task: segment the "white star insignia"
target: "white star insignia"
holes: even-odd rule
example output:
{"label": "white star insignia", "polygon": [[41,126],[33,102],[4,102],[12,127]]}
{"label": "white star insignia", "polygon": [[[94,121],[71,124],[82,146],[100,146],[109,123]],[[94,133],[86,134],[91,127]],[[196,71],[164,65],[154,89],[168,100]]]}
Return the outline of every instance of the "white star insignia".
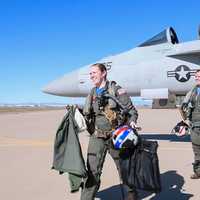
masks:
{"label": "white star insignia", "polygon": [[184,67],[181,67],[181,71],[179,71],[175,72],[179,75],[179,78],[177,79],[181,80],[183,78],[187,80],[187,76],[186,76],[188,73],[188,71],[184,71]]}

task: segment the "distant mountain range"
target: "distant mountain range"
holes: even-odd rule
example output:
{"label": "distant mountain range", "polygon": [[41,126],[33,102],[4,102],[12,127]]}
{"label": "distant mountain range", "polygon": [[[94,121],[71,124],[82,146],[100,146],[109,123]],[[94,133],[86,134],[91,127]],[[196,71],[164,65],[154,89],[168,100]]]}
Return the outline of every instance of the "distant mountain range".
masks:
{"label": "distant mountain range", "polygon": [[66,106],[66,104],[58,103],[0,103],[0,107],[62,107]]}
{"label": "distant mountain range", "polygon": [[[67,105],[68,104],[60,103],[0,103],[0,107],[63,107]],[[152,105],[152,101],[150,100],[143,100],[139,98],[131,98],[135,106],[142,107],[151,107]],[[83,106],[83,104],[79,105],[82,106]]]}

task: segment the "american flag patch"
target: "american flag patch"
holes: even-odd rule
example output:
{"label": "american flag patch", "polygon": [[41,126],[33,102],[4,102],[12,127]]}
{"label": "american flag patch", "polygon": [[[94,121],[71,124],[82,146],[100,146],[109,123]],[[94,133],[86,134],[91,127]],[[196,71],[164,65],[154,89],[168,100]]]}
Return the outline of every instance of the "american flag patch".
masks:
{"label": "american flag patch", "polygon": [[126,94],[127,93],[125,89],[123,88],[121,88],[117,90],[118,94],[121,95]]}
{"label": "american flag patch", "polygon": [[93,104],[96,100],[96,96],[92,96],[92,102]]}

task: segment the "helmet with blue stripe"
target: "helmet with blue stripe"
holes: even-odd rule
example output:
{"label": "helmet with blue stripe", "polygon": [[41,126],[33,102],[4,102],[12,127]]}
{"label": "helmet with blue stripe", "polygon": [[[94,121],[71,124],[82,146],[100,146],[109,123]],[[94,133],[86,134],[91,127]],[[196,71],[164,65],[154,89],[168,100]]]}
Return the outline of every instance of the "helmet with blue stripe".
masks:
{"label": "helmet with blue stripe", "polygon": [[112,138],[113,144],[115,149],[128,148],[133,148],[137,145],[138,141],[138,135],[136,130],[129,127],[130,126],[125,125],[123,126],[121,126],[114,131],[112,133]]}

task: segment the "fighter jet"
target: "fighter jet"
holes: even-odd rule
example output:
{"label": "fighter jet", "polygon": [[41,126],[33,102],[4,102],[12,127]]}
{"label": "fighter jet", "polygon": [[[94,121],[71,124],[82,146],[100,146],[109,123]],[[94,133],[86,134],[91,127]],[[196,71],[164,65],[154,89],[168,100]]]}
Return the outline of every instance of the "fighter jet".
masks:
{"label": "fighter jet", "polygon": [[[173,106],[177,103],[176,99],[181,99],[192,86],[194,83],[194,75],[196,70],[200,68],[200,40],[195,40],[187,42],[179,43],[177,35],[175,31],[171,26],[140,45],[137,47],[116,55],[106,57],[75,70],[52,82],[43,88],[43,92],[59,96],[76,97],[82,97],[88,94],[92,86],[89,77],[89,67],[95,63],[103,63],[107,66],[109,80],[115,80],[120,85],[127,90],[127,93],[131,96],[140,96],[145,99],[154,99],[155,107],[162,107]],[[200,30],[198,34],[200,38]]]}

